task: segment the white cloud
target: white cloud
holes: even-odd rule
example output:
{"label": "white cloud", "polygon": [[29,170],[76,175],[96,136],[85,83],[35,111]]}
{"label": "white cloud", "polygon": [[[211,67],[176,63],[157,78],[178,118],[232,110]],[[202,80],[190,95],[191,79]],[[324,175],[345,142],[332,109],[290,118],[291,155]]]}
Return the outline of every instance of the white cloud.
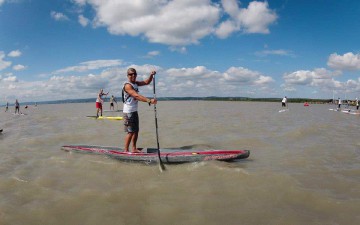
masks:
{"label": "white cloud", "polygon": [[[246,33],[269,33],[268,26],[275,22],[277,18],[276,13],[270,9],[267,2],[260,2],[254,1],[249,4],[248,8],[240,9],[236,0],[223,0],[221,4],[212,2],[211,0],[156,0],[152,1],[144,0],[130,1],[126,0],[110,1],[88,0],[74,0],[75,3],[82,7],[88,4],[92,7],[96,14],[93,19],[95,27],[102,26],[106,27],[111,34],[119,35],[144,36],[149,42],[165,44],[172,46],[183,46],[191,44],[197,44],[203,38],[210,35],[215,34],[220,38],[226,38],[232,33],[238,31],[243,27],[242,31]],[[224,19],[226,19],[228,13],[231,19],[221,22],[222,16],[221,12],[225,12]],[[81,25],[88,24],[84,20]]]}
{"label": "white cloud", "polygon": [[250,3],[247,9],[241,9],[240,13],[238,16],[238,18],[241,23],[245,28],[245,32],[250,33],[269,33],[269,31],[268,26],[276,21],[277,17],[276,13],[268,8],[268,2],[260,2],[254,1]]}
{"label": "white cloud", "polygon": [[11,66],[12,62],[8,61],[4,61],[5,55],[6,54],[2,51],[0,51],[0,71],[10,66]]}
{"label": "white cloud", "polygon": [[262,75],[262,74],[256,71],[252,71],[246,68],[240,67],[231,67],[223,74],[223,78],[222,79],[227,83],[233,85],[264,85],[272,83],[274,81],[271,77]]}
{"label": "white cloud", "polygon": [[360,54],[354,54],[351,52],[349,52],[343,55],[339,55],[336,53],[334,53],[330,55],[327,63],[328,66],[334,69],[345,70],[360,70]]}
{"label": "white cloud", "polygon": [[225,12],[230,15],[230,19],[222,22],[216,29],[215,34],[220,38],[224,38],[228,37],[232,33],[240,30],[245,33],[254,33],[269,34],[269,26],[275,22],[278,17],[274,10],[269,9],[268,2],[253,1],[249,3],[248,8],[240,8],[236,0],[222,0],[222,4]]}
{"label": "white cloud", "polygon": [[4,78],[0,79],[0,82],[2,82],[6,84],[7,85],[10,83],[18,82],[18,81],[17,77],[12,74],[14,73],[6,73],[5,75],[4,73]]}
{"label": "white cloud", "polygon": [[14,65],[13,68],[15,71],[19,71],[27,69],[26,68],[26,66],[18,64],[19,65]]}
{"label": "white cloud", "polygon": [[18,80],[16,76],[8,76],[8,77],[3,79],[4,82],[18,82]]}
{"label": "white cloud", "polygon": [[67,16],[60,12],[51,11],[50,15],[52,16],[50,17],[57,21],[65,21],[70,19],[67,17]]}
{"label": "white cloud", "polygon": [[111,67],[118,66],[122,64],[122,61],[120,60],[93,60],[95,61],[90,61],[79,63],[81,64],[77,66],[73,66],[58,70],[53,73],[56,74],[71,72],[87,72],[85,71],[100,69],[106,67]]}
{"label": "white cloud", "polygon": [[316,86],[320,83],[328,82],[332,80],[333,78],[334,77],[339,75],[339,71],[330,71],[323,68],[317,68],[312,71],[306,70],[301,70],[290,73],[283,76],[284,79],[287,84],[300,85],[307,85]]}
{"label": "white cloud", "polygon": [[6,1],[4,0],[0,0],[0,6]]}
{"label": "white cloud", "polygon": [[215,30],[215,34],[220,38],[223,39],[227,38],[229,35],[236,31],[240,29],[240,26],[238,25],[233,21],[227,20],[219,25],[219,27]]}
{"label": "white cloud", "polygon": [[294,88],[294,86],[299,86],[306,87],[304,86],[313,87],[317,87],[323,90],[329,91],[338,90],[344,92],[353,92],[360,91],[360,77],[357,81],[353,80],[350,80],[342,82],[334,79],[342,73],[339,71],[330,71],[323,68],[319,68],[312,71],[306,70],[301,70],[290,73],[283,76],[285,82],[284,86],[288,88]]}
{"label": "white cloud", "polygon": [[21,51],[19,50],[15,50],[11,51],[8,55],[10,57],[18,57],[22,55]]}
{"label": "white cloud", "polygon": [[188,78],[195,79],[202,79],[212,77],[216,77],[220,78],[220,73],[219,73],[216,71],[212,71],[203,66],[197,66],[193,68],[175,68],[169,69],[165,72],[169,75],[167,76],[178,79],[179,78],[183,78],[190,79]]}
{"label": "white cloud", "polygon": [[84,15],[79,15],[78,18],[78,22],[84,27],[85,27],[89,24],[90,20],[83,16]]}
{"label": "white cloud", "polygon": [[[122,85],[127,79],[126,72],[129,67],[135,67],[138,73],[138,81],[147,78],[152,70],[157,70],[156,80],[157,88],[159,97],[172,96],[209,96],[213,95],[220,96],[240,96],[249,93],[244,91],[249,86],[255,86],[259,95],[264,94],[267,86],[272,82],[272,78],[251,70],[244,68],[237,68],[233,67],[224,72],[215,71],[202,66],[198,66],[190,68],[174,68],[164,69],[157,66],[145,64],[146,65],[131,65],[111,67],[107,67],[98,73],[90,73],[86,75],[81,75],[76,71],[83,71],[74,68],[66,70],[73,73],[73,75],[55,75],[47,79],[40,81],[26,81],[18,80],[13,74],[8,74],[6,78],[0,79],[0,92],[9,96],[16,96],[23,101],[37,101],[95,97],[98,89],[103,88],[116,96],[121,96],[121,91]],[[141,89],[141,94],[148,96],[152,96],[152,84]],[[249,91],[254,90],[252,87]],[[244,82],[240,81],[242,78]]]}
{"label": "white cloud", "polygon": [[225,12],[229,14],[232,18],[234,18],[238,16],[240,10],[239,7],[237,0],[221,0],[221,3]]}
{"label": "white cloud", "polygon": [[285,50],[281,49],[277,49],[279,50],[266,50],[260,51],[255,53],[255,55],[263,57],[270,55],[288,56],[294,57],[294,54],[290,51]]}
{"label": "white cloud", "polygon": [[183,46],[181,47],[170,46],[169,49],[169,50],[174,52],[178,52],[182,54],[188,53],[187,52],[187,48]]}
{"label": "white cloud", "polygon": [[150,51],[150,53],[149,51],[145,57],[146,58],[152,58],[161,54],[160,53],[159,51]]}

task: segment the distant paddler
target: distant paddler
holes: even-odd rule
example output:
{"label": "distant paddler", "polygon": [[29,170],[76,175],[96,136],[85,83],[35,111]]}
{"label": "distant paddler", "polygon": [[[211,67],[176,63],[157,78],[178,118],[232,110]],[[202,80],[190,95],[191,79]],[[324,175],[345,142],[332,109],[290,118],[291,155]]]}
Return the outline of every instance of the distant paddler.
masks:
{"label": "distant paddler", "polygon": [[341,108],[342,101],[341,98],[338,98],[338,109],[342,109]]}
{"label": "distant paddler", "polygon": [[116,98],[112,95],[110,99],[110,110],[114,110],[114,102],[117,104]]}
{"label": "distant paddler", "polygon": [[355,101],[356,109],[357,110],[359,110],[359,101],[357,97]]}
{"label": "distant paddler", "polygon": [[99,117],[99,111],[101,116],[102,116],[102,111],[103,113],[102,107],[104,100],[103,101],[102,96],[107,95],[108,93],[105,94],[103,91],[103,89],[100,89],[100,90],[97,97],[96,102],[96,108],[97,110],[96,117]]}
{"label": "distant paddler", "polygon": [[15,115],[17,111],[19,115],[20,113],[20,105],[18,99],[16,99],[15,104]]}
{"label": "distant paddler", "polygon": [[287,107],[287,97],[285,96],[282,100],[282,107]]}

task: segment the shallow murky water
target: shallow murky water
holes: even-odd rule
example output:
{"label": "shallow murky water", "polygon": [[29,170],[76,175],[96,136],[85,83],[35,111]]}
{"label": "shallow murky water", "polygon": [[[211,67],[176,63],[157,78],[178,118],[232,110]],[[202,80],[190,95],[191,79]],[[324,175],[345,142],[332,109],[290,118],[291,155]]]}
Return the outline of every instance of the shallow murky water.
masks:
{"label": "shallow murky water", "polygon": [[[157,166],[127,163],[96,155],[70,153],[59,150],[61,146],[67,144],[88,144],[114,146],[123,146],[124,135],[122,121],[93,120],[85,116],[95,114],[95,104],[89,103],[42,105],[21,110],[28,115],[18,116],[0,111],[0,129],[5,129],[0,136],[0,224],[53,224],[256,224],[357,224],[360,219],[360,116],[330,111],[330,105],[312,105],[306,108],[301,104],[290,104],[289,111],[279,113],[280,104],[274,103],[191,101],[159,102],[157,108],[158,114],[160,147],[180,147],[226,149],[251,149],[250,158],[233,163],[217,162],[206,162],[167,166],[167,171],[161,174]],[[154,147],[156,142],[153,108],[141,103],[140,108],[140,136],[137,146]]]}

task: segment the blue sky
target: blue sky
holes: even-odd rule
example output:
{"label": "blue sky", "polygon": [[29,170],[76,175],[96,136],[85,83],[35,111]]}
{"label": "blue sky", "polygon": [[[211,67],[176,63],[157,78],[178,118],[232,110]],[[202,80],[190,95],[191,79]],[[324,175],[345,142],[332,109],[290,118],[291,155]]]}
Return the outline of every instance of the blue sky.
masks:
{"label": "blue sky", "polygon": [[[345,97],[353,99],[360,96],[360,2],[356,0],[271,0],[267,1],[205,0],[139,0],[135,1],[117,0],[0,0],[0,104],[17,99],[21,102],[84,98],[95,97],[99,89],[103,88],[116,96],[121,96],[122,85],[126,78],[126,68],[135,67],[138,71],[138,80],[148,76],[151,70],[156,69],[158,73],[156,78],[157,96],[232,96],[255,97],[291,97],[320,98]],[[141,88],[141,94],[152,96],[152,86]]]}

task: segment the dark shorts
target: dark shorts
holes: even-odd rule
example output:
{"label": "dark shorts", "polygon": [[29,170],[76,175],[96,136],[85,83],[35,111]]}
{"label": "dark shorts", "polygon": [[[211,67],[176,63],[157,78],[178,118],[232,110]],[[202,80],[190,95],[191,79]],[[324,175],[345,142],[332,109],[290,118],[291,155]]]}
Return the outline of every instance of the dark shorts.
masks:
{"label": "dark shorts", "polygon": [[112,103],[110,103],[110,106],[114,106],[114,104]]}
{"label": "dark shorts", "polygon": [[128,133],[132,133],[139,132],[139,121],[138,112],[136,111],[137,112],[127,113],[123,113],[124,125],[124,131]]}

